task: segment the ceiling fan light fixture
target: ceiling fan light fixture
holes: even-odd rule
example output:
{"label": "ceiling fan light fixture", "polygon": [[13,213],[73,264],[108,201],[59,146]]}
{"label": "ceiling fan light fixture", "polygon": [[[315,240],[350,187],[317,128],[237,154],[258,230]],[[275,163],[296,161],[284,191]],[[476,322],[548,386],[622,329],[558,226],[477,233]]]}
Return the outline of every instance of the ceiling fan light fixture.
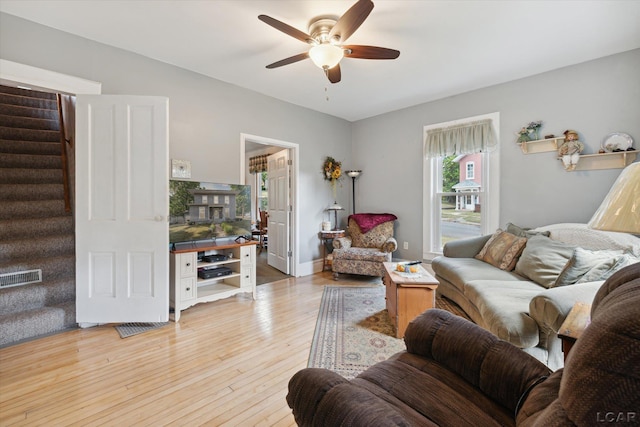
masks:
{"label": "ceiling fan light fixture", "polygon": [[342,48],[328,43],[313,46],[309,51],[309,56],[316,66],[324,70],[332,68],[339,64],[339,63],[344,56],[344,52]]}

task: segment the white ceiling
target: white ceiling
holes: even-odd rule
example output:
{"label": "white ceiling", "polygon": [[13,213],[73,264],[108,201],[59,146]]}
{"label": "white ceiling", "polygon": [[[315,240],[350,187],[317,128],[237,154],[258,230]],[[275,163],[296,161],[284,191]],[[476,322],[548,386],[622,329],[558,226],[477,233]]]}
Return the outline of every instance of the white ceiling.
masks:
{"label": "white ceiling", "polygon": [[401,50],[399,59],[383,61],[344,59],[342,63],[342,82],[332,85],[309,59],[269,71],[265,65],[308,50],[307,45],[259,21],[257,15],[265,14],[306,32],[311,19],[321,15],[342,15],[356,0],[295,1],[237,0],[91,0],[0,0],[1,11],[103,43],[124,49],[302,106],[352,121],[473,90],[640,47],[640,0],[574,1],[530,1],[438,0],[424,1],[374,0],[375,7],[365,22],[349,39],[347,43],[381,46]]}

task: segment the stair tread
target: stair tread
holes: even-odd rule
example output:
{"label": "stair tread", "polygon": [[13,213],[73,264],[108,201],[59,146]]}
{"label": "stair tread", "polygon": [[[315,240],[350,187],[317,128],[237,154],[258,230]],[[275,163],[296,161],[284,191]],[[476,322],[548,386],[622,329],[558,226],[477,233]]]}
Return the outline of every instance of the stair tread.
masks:
{"label": "stair tread", "polygon": [[59,116],[58,110],[46,109],[37,108],[5,103],[0,102],[0,112],[18,117],[24,117],[43,118],[48,119],[57,120]]}
{"label": "stair tread", "polygon": [[10,86],[4,85],[0,85],[0,93],[10,94],[20,96],[35,98],[39,98],[53,100],[58,99],[55,93],[36,90],[26,89]]}
{"label": "stair tread", "polygon": [[56,155],[60,155],[61,149],[60,141],[29,141],[0,139],[0,153],[27,154],[37,154]]}

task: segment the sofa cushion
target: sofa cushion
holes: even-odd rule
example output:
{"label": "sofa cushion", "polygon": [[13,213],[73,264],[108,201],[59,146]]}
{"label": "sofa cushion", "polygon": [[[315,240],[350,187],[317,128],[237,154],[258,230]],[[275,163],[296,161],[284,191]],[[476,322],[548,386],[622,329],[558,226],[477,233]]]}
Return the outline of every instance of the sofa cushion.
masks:
{"label": "sofa cushion", "polygon": [[380,250],[373,248],[352,247],[344,250],[337,249],[333,251],[333,260],[354,260],[376,262],[386,262],[390,261],[390,253],[380,251]]}
{"label": "sofa cushion", "polygon": [[[638,261],[638,259],[621,251],[604,250],[600,251],[593,251],[586,249],[576,248],[572,256],[565,266],[555,282],[555,286],[564,286],[587,281],[593,281],[587,279],[594,278],[593,280],[604,280],[619,269],[625,266]],[[587,275],[585,279],[582,278]]]}
{"label": "sofa cushion", "polygon": [[543,290],[538,284],[528,281],[521,281],[506,283],[496,280],[475,280],[467,283],[464,290],[464,295],[473,302],[482,316],[483,326],[500,338],[520,348],[526,348],[536,346],[539,341],[539,330],[536,321],[528,315],[530,301]]}
{"label": "sofa cushion", "polygon": [[513,273],[502,270],[480,260],[473,258],[450,258],[441,256],[432,260],[432,267],[434,271],[438,276],[454,285],[461,293],[464,293],[464,284],[473,280],[496,280],[502,282],[507,282],[523,280],[523,278]]}
{"label": "sofa cushion", "polygon": [[629,233],[604,231],[590,228],[587,224],[563,223],[559,223],[536,228],[535,231],[549,231],[552,239],[566,243],[576,247],[593,250],[622,250],[640,257],[640,239]]}
{"label": "sofa cushion", "polygon": [[512,223],[507,223],[506,230],[507,232],[515,235],[520,237],[524,237],[528,238],[534,235],[539,234],[549,237],[551,232],[547,231],[537,231],[530,228],[524,228],[516,225]]}
{"label": "sofa cushion", "polygon": [[498,229],[487,242],[475,258],[486,262],[502,270],[511,271],[515,267],[517,260],[521,253],[527,241],[526,237],[520,237],[502,230]]}
{"label": "sofa cushion", "polygon": [[[514,425],[513,413],[459,375],[454,374],[442,364],[431,359],[406,352],[400,352],[388,359],[369,368],[352,381],[353,385],[369,391],[399,410],[406,418],[407,424],[415,426],[452,425],[452,414],[455,414],[455,424],[459,426],[507,426]],[[345,396],[346,402],[353,402],[353,397]],[[325,423],[322,425],[338,425],[335,423]],[[382,425],[374,421],[371,425]],[[371,405],[364,410],[371,411]]]}
{"label": "sofa cushion", "polygon": [[352,218],[348,224],[348,233],[351,237],[353,247],[370,248],[381,248],[388,238],[393,236],[394,232],[394,225],[393,221],[388,221],[374,227],[366,233],[362,233],[357,223]]}
{"label": "sofa cushion", "polygon": [[515,267],[515,272],[530,279],[546,288],[550,288],[554,286],[557,278],[562,271],[569,260],[572,256],[575,247],[571,245],[551,239],[542,235],[535,235],[528,239],[525,247]]}

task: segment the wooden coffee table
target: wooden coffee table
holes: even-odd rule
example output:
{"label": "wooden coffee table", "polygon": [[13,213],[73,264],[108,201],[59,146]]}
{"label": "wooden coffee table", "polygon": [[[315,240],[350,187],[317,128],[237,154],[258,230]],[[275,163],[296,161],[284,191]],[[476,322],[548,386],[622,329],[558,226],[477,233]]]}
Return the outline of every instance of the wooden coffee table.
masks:
{"label": "wooden coffee table", "polygon": [[385,262],[384,265],[386,271],[383,279],[386,289],[386,307],[393,324],[396,326],[396,337],[402,338],[410,321],[426,310],[435,307],[436,292],[439,282],[428,272],[420,265],[418,265],[418,273],[406,276],[399,272],[395,271],[397,262]]}

